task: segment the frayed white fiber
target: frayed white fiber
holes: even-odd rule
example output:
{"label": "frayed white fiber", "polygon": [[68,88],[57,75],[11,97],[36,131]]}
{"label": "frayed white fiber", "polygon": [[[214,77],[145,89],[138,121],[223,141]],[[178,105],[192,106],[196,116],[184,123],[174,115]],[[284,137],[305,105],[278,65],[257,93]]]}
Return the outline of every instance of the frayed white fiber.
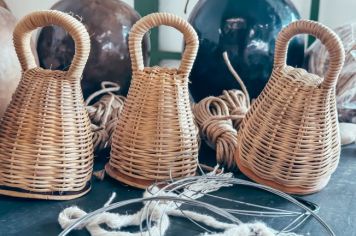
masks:
{"label": "frayed white fiber", "polygon": [[[200,224],[202,224],[223,232],[213,233],[205,233],[200,235],[203,236],[296,236],[298,235],[291,233],[279,233],[260,222],[241,224],[231,224],[219,221],[211,216],[188,210],[178,209],[183,203],[168,201],[163,201],[149,201],[144,203],[144,207],[139,211],[130,215],[129,214],[123,215],[115,213],[104,212],[93,217],[86,223],[79,226],[75,229],[81,229],[86,228],[92,236],[152,236],[165,235],[170,223],[169,216],[188,218]],[[166,196],[179,197],[183,199],[197,199],[205,195],[204,194],[218,190],[223,187],[231,186],[231,184],[202,178],[198,180],[193,184],[187,186],[180,195],[170,192],[166,192],[156,187],[152,187],[143,194],[144,198],[156,196]],[[86,212],[75,206],[64,209],[60,214],[58,218],[59,223],[64,230],[79,219],[86,215]],[[146,216],[149,216],[152,224],[149,230],[133,233],[124,231],[120,231],[123,227],[134,226],[138,226],[146,221]],[[233,176],[231,173],[218,173],[218,166],[213,171],[207,174],[209,176],[220,176],[228,178]],[[104,206],[109,206],[116,196],[114,192]],[[106,224],[110,229],[110,231],[102,228],[101,224]]]}

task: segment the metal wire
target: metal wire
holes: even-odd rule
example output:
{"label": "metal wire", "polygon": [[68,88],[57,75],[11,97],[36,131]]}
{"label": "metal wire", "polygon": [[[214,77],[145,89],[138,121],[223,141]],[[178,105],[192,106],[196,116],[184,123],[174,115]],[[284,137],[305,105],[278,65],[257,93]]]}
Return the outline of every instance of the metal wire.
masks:
{"label": "metal wire", "polygon": [[[140,225],[141,236],[143,233],[143,222],[146,222],[147,233],[151,235],[150,230],[152,226],[153,216],[154,211],[149,209],[154,209],[165,200],[165,207],[160,213],[160,217],[155,221],[161,228],[162,224],[162,218],[165,214],[167,210],[175,209],[180,211],[181,216],[189,220],[206,232],[210,232],[208,229],[188,216],[182,208],[183,205],[202,207],[232,223],[238,225],[242,222],[233,215],[261,216],[264,217],[296,217],[295,219],[276,234],[292,232],[305,222],[308,218],[312,217],[324,227],[328,235],[334,236],[335,235],[331,228],[316,213],[320,208],[316,205],[306,201],[300,201],[284,193],[269,187],[250,182],[245,180],[234,178],[228,178],[220,176],[212,176],[206,175],[201,176],[190,177],[170,182],[159,182],[149,187],[146,191],[156,196],[151,197],[134,199],[115,203],[97,210],[88,214],[74,223],[62,232],[59,236],[65,236],[73,229],[87,221],[92,217],[103,212],[111,210],[132,204],[139,203],[145,203],[146,211],[141,214]],[[263,190],[278,196],[284,199],[305,211],[303,212],[291,211],[231,199],[218,196],[205,192],[196,192],[188,187],[200,182],[206,182],[208,181],[214,181],[219,185],[238,185],[247,186]],[[201,195],[245,205],[251,207],[264,209],[260,211],[256,210],[248,210],[224,208],[220,208],[211,204],[193,199],[195,197],[200,197]],[[188,189],[193,194],[189,196],[185,194],[184,189]],[[155,187],[159,189],[157,192],[152,192]],[[167,194],[174,194],[179,193],[175,196],[167,196]],[[161,189],[157,187],[164,185]],[[145,221],[143,220],[145,216]]]}
{"label": "metal wire", "polygon": [[[335,234],[328,224],[321,219],[317,214],[319,207],[311,209],[304,204],[289,195],[277,190],[270,187],[258,184],[248,181],[240,179],[234,178],[227,178],[219,176],[193,176],[195,177],[190,177],[175,181],[169,184],[166,182],[162,182],[152,185],[158,187],[156,186],[163,185],[164,183],[168,184],[159,191],[165,192],[169,192],[173,190],[181,189],[194,183],[195,183],[203,178],[206,180],[217,181],[222,182],[228,184],[228,183],[236,185],[240,185],[252,187],[266,191],[276,195],[286,200],[302,209],[306,211],[306,213],[300,213],[300,216],[304,216],[299,223],[292,227],[293,230],[300,226],[304,222],[310,217],[315,218],[325,229],[328,234],[333,236]],[[253,205],[265,208],[265,209],[269,207],[248,203],[241,202],[239,203],[245,204],[251,206]],[[287,229],[291,227],[291,224],[295,223],[295,220],[290,224],[285,227]],[[204,195],[220,198],[217,196],[209,194]],[[281,230],[280,232],[290,232],[290,230],[286,231]],[[231,201],[235,201],[237,200],[228,199]],[[271,208],[275,210],[277,208]]]}
{"label": "metal wire", "polygon": [[79,219],[75,222],[62,231],[58,236],[65,236],[78,226],[85,223],[94,216],[107,211],[133,204],[138,203],[161,201],[168,201],[181,202],[189,205],[194,206],[202,207],[224,218],[233,223],[238,224],[241,222],[236,217],[225,211],[213,205],[207,203],[194,200],[185,199],[177,197],[167,196],[154,196],[156,197],[140,198],[132,199],[118,202],[96,210],[90,213]]}

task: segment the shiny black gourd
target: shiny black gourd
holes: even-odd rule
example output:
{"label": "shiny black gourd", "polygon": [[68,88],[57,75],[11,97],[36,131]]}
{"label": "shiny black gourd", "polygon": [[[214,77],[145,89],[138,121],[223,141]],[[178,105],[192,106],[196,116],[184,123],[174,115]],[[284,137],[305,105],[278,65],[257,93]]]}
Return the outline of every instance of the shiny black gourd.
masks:
{"label": "shiny black gourd", "polygon": [[[62,0],[53,5],[52,9],[70,13],[74,16],[80,18],[88,31],[91,38],[91,50],[89,58],[83,74],[82,85],[83,93],[85,98],[95,91],[99,90],[102,81],[112,81],[118,83],[121,87],[120,94],[125,95],[127,94],[131,79],[131,65],[128,44],[128,35],[132,26],[141,17],[138,13],[126,3],[118,0]],[[42,28],[38,38],[37,49],[41,66],[45,68],[64,70],[68,68],[72,60],[74,53],[74,43],[70,35],[61,28],[56,26]],[[148,61],[149,41],[147,36],[143,41],[143,53],[145,65]]]}
{"label": "shiny black gourd", "polygon": [[[228,70],[222,55],[224,51],[227,51],[231,62],[237,72],[245,84],[252,98],[256,98],[260,94],[268,80],[272,70],[273,65],[274,49],[275,41],[279,31],[291,22],[301,18],[294,5],[288,0],[200,0],[194,8],[189,18],[189,21],[197,32],[200,41],[200,45],[197,57],[190,78],[190,91],[194,100],[199,101],[208,96],[217,96],[221,94],[223,90],[229,89],[240,88],[238,83]],[[289,47],[287,64],[300,68],[303,64],[304,50],[304,36],[298,36],[291,41]]]}

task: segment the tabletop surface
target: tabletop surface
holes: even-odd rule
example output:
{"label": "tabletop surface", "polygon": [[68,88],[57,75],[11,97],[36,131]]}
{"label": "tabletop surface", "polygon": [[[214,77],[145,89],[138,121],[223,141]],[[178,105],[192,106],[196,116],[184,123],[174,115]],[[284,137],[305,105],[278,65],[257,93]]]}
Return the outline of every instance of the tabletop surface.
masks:
{"label": "tabletop surface", "polygon": [[[76,205],[88,212],[95,210],[104,204],[113,192],[117,193],[116,201],[142,197],[142,191],[123,185],[107,176],[102,182],[93,178],[92,185],[92,189],[88,194],[81,198],[69,201],[48,201],[24,199],[0,196],[0,236],[26,235],[27,236],[46,236],[57,235],[62,231],[56,219],[60,211],[69,206]],[[330,226],[334,231],[336,235],[346,236],[356,236],[356,145],[351,145],[343,147],[339,165],[326,188],[321,191],[322,192],[302,197],[321,206],[319,214]],[[236,189],[227,189],[223,190],[223,194],[228,197],[237,195],[244,199],[250,199],[260,202],[268,201],[273,202],[279,201],[277,197],[248,188],[243,187]],[[183,227],[185,236],[199,234],[199,231],[193,227],[185,226],[186,222],[179,221],[171,225],[167,235],[180,235]],[[308,221],[301,227],[301,232],[311,235],[327,235],[314,227],[317,223]],[[200,155],[200,159],[208,159],[214,157],[214,152],[205,146],[203,151]],[[76,236],[85,236],[90,235],[85,231],[77,231],[70,234]],[[102,167],[102,160],[95,165],[97,169]],[[234,176],[245,178],[238,173]]]}

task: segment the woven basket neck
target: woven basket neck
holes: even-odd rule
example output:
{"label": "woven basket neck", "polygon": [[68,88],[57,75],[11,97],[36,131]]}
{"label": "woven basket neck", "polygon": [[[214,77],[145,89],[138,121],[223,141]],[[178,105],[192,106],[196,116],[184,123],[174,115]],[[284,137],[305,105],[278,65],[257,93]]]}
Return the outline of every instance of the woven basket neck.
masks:
{"label": "woven basket neck", "polygon": [[343,66],[345,55],[344,51],[343,46],[340,39],[332,30],[325,26],[317,22],[306,20],[300,20],[291,23],[280,32],[277,39],[276,43],[274,61],[275,61],[274,68],[281,68],[286,67],[286,62],[287,50],[289,42],[293,37],[299,34],[309,34],[314,36],[318,39],[325,45],[328,50],[330,56],[330,60],[329,67],[326,73],[324,81],[320,84],[323,88],[331,89],[336,86],[337,79]]}
{"label": "woven basket neck", "polygon": [[146,67],[141,71],[136,71],[134,72],[134,76],[136,77],[145,78],[143,79],[152,78],[172,79],[188,82],[188,76],[179,72],[178,69],[174,68],[170,68],[164,67],[155,66],[153,67]]}
{"label": "woven basket neck", "polygon": [[40,67],[34,67],[36,68],[28,69],[28,70],[23,72],[23,77],[30,75],[34,78],[43,80],[50,79],[54,79],[71,81],[75,80],[77,81],[79,80],[75,77],[69,75],[67,71],[58,70],[54,70],[44,69]]}
{"label": "woven basket neck", "polygon": [[320,88],[322,83],[325,79],[315,74],[310,73],[304,69],[300,68],[296,68],[289,66],[285,66],[287,67],[280,68],[276,68],[274,69],[280,71],[277,73],[282,73],[284,77],[286,77],[290,80],[295,83],[298,83],[298,86],[303,86],[316,88]]}

